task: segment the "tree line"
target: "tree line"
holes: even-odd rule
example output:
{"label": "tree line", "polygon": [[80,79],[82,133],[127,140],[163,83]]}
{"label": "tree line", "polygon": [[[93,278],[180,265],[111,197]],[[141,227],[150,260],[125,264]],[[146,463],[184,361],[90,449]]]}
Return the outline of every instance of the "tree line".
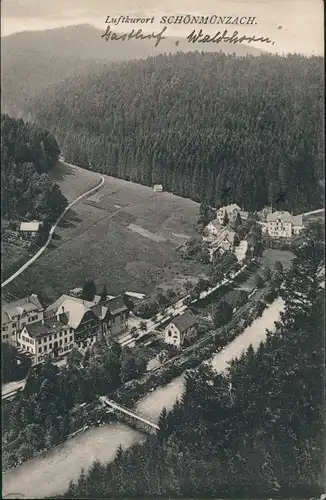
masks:
{"label": "tree line", "polygon": [[215,373],[207,364],[187,373],[184,393],[171,412],[162,411],[157,435],[124,451],[120,447],[113,462],[105,465],[96,460],[88,472],[82,471],[78,480],[71,484],[67,493],[59,498],[187,497],[270,498],[308,497],[320,495],[325,489],[324,464],[324,390],[323,377],[324,355],[323,341],[324,325],[322,307],[324,300],[321,271],[324,266],[324,237],[320,225],[307,229],[303,244],[296,249],[292,268],[285,273],[285,285],[282,292],[285,308],[275,332],[267,332],[266,340],[255,351],[251,345],[238,359],[232,361],[225,373]]}
{"label": "tree line", "polygon": [[276,202],[281,194],[287,209],[299,212],[309,208],[321,206],[324,195],[319,181],[323,178],[323,58],[294,55],[282,56],[265,54],[258,57],[205,53],[180,53],[172,55],[161,54],[143,61],[126,62],[96,71],[75,81],[71,79],[56,87],[54,92],[46,93],[30,106],[32,116],[56,135],[68,161],[99,172],[146,185],[163,184],[165,190],[198,201],[206,200],[214,207],[226,202],[223,193],[228,192],[229,201],[238,203],[245,210],[253,211]]}
{"label": "tree line", "polygon": [[[127,347],[121,348],[120,344],[113,341],[108,344],[104,341],[99,341],[86,351],[83,356],[76,348],[67,356],[67,364],[61,370],[49,360],[45,363],[30,369],[24,390],[18,394],[13,402],[4,406],[3,414],[5,419],[3,430],[3,467],[7,469],[34,456],[43,449],[50,448],[65,439],[73,432],[92,421],[91,416],[86,413],[82,425],[78,416],[78,405],[93,403],[98,403],[98,397],[116,389],[123,384],[133,379],[138,379],[145,373],[150,354],[141,348],[131,349]],[[11,380],[16,377],[18,368],[15,363],[14,355],[16,350],[11,346],[2,343],[4,368],[11,371],[5,375],[4,380]],[[101,412],[97,409],[97,419],[101,417]],[[17,443],[12,449],[10,443]]]}
{"label": "tree line", "polygon": [[1,204],[2,218],[13,221],[22,217],[28,219],[35,219],[43,221],[54,221],[67,205],[67,201],[61,192],[57,184],[50,179],[48,173],[58,161],[60,150],[54,136],[48,131],[40,128],[34,124],[2,114],[1,119]]}

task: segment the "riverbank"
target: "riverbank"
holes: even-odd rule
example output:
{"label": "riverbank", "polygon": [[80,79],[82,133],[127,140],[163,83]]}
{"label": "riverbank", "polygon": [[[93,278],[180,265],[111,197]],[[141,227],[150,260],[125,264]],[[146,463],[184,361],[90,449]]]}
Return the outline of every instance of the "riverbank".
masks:
{"label": "riverbank", "polygon": [[[14,469],[8,470],[3,476],[3,495],[15,492],[20,492],[28,498],[40,498],[60,494],[67,490],[70,480],[75,480],[80,473],[81,468],[88,469],[96,458],[106,463],[114,458],[117,449],[120,443],[124,449],[137,442],[143,441],[147,438],[141,433],[122,424],[108,424],[101,427],[94,427],[82,433],[38,457],[28,461]],[[260,318],[255,320],[229,345],[213,356],[211,362],[217,371],[225,369],[228,362],[235,357],[239,357],[251,344],[256,347],[263,341],[266,335],[266,329],[272,330],[283,308],[283,301],[278,297],[272,304],[265,309]],[[177,399],[182,395],[184,388],[184,374],[172,379],[168,384],[149,393],[138,401],[135,410],[151,419],[157,419],[163,408],[171,409]]]}
{"label": "riverbank", "polygon": [[[253,299],[237,310],[230,322],[219,329],[207,333],[198,341],[187,348],[181,353],[140,378],[129,382],[110,393],[109,398],[131,408],[143,397],[158,388],[165,385],[188,369],[195,368],[214,353],[220,352],[227,344],[231,342],[258,318],[278,294],[273,285],[269,284],[268,288],[255,291]],[[71,418],[75,428],[69,429],[70,435],[80,429],[85,429],[86,425],[91,426],[111,420],[116,417],[112,414],[107,415],[103,408],[98,407],[95,399],[89,406],[82,420],[74,422],[75,418]],[[8,444],[4,445],[3,470],[7,470],[17,466],[29,459],[34,458],[43,453],[45,449],[49,450],[64,440],[66,436],[62,436],[62,440],[57,441],[46,448],[32,450],[29,455],[22,459],[21,453],[16,453],[17,448]],[[66,439],[70,438],[67,433]]]}
{"label": "riverbank", "polygon": [[204,361],[212,356],[212,353],[219,353],[224,347],[235,339],[258,318],[262,315],[265,309],[276,299],[278,292],[269,288],[256,291],[257,295],[253,302],[248,303],[238,309],[229,323],[216,330],[207,334],[197,342],[184,350],[181,354],[171,359],[152,371],[146,374],[140,379],[129,382],[128,385],[109,394],[109,398],[129,407],[134,407],[140,398],[159,387],[167,384],[176,377],[180,375],[188,369],[196,368]]}

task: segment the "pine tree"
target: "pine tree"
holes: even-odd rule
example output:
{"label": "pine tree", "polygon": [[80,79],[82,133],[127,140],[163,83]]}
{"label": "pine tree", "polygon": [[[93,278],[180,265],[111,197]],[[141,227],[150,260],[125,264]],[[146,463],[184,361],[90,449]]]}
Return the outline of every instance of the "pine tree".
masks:
{"label": "pine tree", "polygon": [[236,228],[240,227],[242,224],[242,219],[240,213],[241,212],[237,212],[236,218],[235,220],[235,224]]}
{"label": "pine tree", "polygon": [[167,421],[167,411],[165,407],[164,406],[159,416],[158,423],[159,428],[157,431],[157,435],[161,443],[164,439],[167,435],[168,426]]}
{"label": "pine tree", "polygon": [[299,247],[293,250],[296,256],[292,263],[292,267],[286,274],[282,288],[281,295],[285,303],[285,310],[283,318],[288,317],[290,322],[295,315],[296,320],[305,324],[305,319],[308,313],[318,307],[320,303],[320,298],[323,293],[321,285],[324,280],[323,272],[324,264],[324,229],[321,223],[317,222],[309,225],[305,230],[303,236],[303,241]]}
{"label": "pine tree", "polygon": [[222,223],[225,228],[229,223],[229,217],[226,211],[223,218],[223,222]]}
{"label": "pine tree", "polygon": [[105,301],[108,295],[108,291],[106,285],[104,284],[101,292],[101,296],[99,297],[101,297],[100,301],[103,302]]}
{"label": "pine tree", "polygon": [[84,300],[89,301],[93,301],[94,298],[96,293],[96,286],[93,279],[86,279],[86,280],[83,286],[82,297]]}

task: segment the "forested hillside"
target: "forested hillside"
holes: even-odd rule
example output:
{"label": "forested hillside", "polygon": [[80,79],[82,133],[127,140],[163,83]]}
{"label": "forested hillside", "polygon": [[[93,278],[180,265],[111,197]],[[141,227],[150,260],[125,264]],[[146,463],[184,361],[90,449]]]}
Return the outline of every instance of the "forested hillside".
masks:
{"label": "forested hillside", "polygon": [[286,192],[287,209],[295,211],[321,206],[323,198],[320,182],[323,172],[322,118],[323,114],[323,57],[306,58],[297,54],[284,57],[268,55],[237,57],[220,53],[179,53],[175,55],[159,55],[146,60],[118,64],[76,81],[72,80],[56,87],[55,92],[46,94],[29,108],[38,121],[55,133],[68,160],[73,163],[118,177],[147,185],[162,183],[167,191],[199,201],[206,198],[215,205],[221,203],[221,192],[226,187],[231,188],[230,198],[247,210],[259,209],[274,199],[279,192]]}
{"label": "forested hillside", "polygon": [[[106,465],[95,462],[87,474],[82,473],[77,483],[70,486],[65,498],[157,498],[161,497],[222,498],[308,498],[321,494],[325,489],[324,450],[324,392],[323,369],[324,358],[323,339],[323,307],[324,295],[320,285],[323,280],[319,273],[324,264],[324,236],[319,226],[307,229],[305,240],[297,250],[292,269],[286,274],[284,291],[285,311],[275,333],[268,333],[266,341],[254,352],[251,346],[240,359],[233,361],[227,373],[217,375],[206,366],[187,374],[185,394],[170,413],[162,412],[159,422],[158,436],[149,438],[144,444],[137,444],[125,451],[120,448],[113,463]],[[301,294],[296,293],[299,281]]]}
{"label": "forested hillside", "polygon": [[[179,50],[202,50],[202,43],[188,44],[185,39],[181,39],[179,46],[175,44],[176,38],[168,37],[155,48],[155,43],[142,40],[131,40],[126,43],[106,42],[102,35],[106,29],[101,30],[89,25],[78,25],[42,31],[17,33],[3,38],[1,42],[1,82],[2,88],[1,97],[2,111],[15,116],[19,115],[26,116],[26,109],[32,98],[36,98],[41,92],[64,80],[69,77],[79,78],[83,75],[92,74],[96,69],[112,62],[143,58],[156,55],[162,52],[173,53]],[[227,43],[212,44],[204,49],[215,52],[221,49],[225,52],[235,52],[239,55],[261,53],[259,49],[241,44],[234,45]]]}
{"label": "forested hillside", "polygon": [[67,201],[56,184],[51,181],[47,173],[57,162],[60,150],[54,137],[50,132],[41,129],[36,125],[12,118],[2,113],[1,118],[1,215],[2,219],[14,220],[21,217],[42,220],[46,217],[50,221],[59,215],[67,204]]}

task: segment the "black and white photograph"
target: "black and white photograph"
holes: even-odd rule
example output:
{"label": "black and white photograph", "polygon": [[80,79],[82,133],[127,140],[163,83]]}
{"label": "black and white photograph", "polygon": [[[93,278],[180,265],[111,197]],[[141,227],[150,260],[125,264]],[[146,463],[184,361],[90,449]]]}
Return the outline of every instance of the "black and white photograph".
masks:
{"label": "black and white photograph", "polygon": [[107,499],[326,500],[325,309],[324,40],[324,0],[87,0],[1,0],[1,293],[2,499]]}

